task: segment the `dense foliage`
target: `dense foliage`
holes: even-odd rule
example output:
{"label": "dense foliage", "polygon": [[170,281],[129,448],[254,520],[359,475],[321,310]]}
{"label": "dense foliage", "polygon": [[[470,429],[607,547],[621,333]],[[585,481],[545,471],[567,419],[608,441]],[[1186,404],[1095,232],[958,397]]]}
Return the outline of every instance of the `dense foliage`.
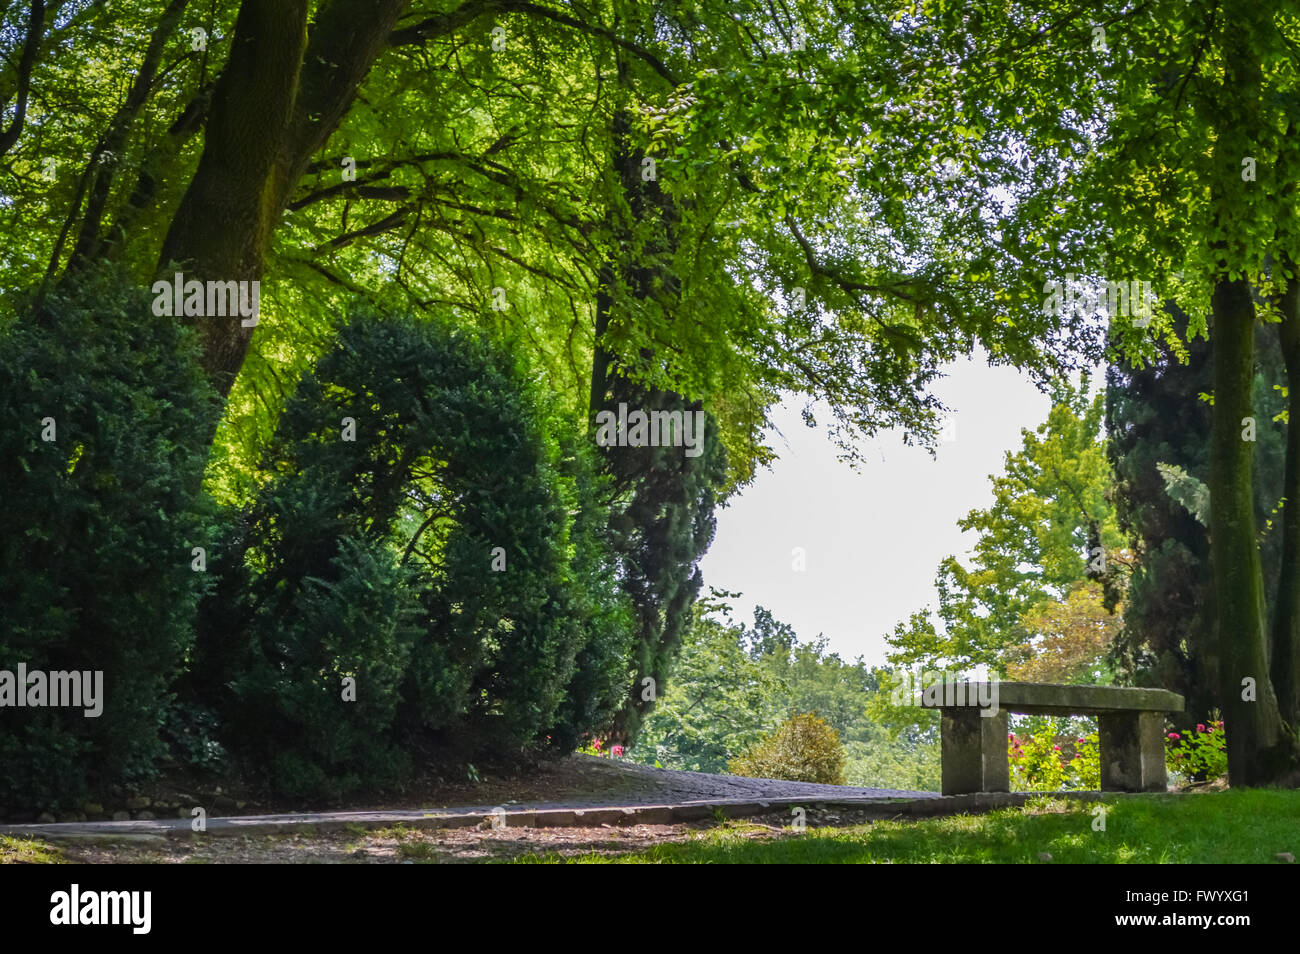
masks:
{"label": "dense foliage", "polygon": [[517,367],[482,340],[435,323],[358,316],[342,329],[338,344],[302,379],[263,458],[264,483],[254,501],[230,518],[212,566],[219,583],[205,604],[193,681],[200,699],[219,713],[228,747],[271,770],[276,787],[295,795],[398,783],[410,772],[410,750],[416,739],[454,741],[453,751],[500,747],[513,751],[551,735],[560,745],[623,702],[631,647],[630,614],[617,588],[613,554],[603,540],[591,461],[581,453],[564,459],[547,426],[545,405]]}
{"label": "dense foliage", "polygon": [[101,712],[88,718],[83,707],[14,709],[7,699],[0,736],[0,805],[76,809],[90,790],[120,789],[150,775],[164,750],[160,728],[169,711],[170,685],[192,649],[195,605],[206,578],[194,569],[192,548],[206,545],[205,511],[198,490],[207,449],[202,434],[217,411],[213,396],[198,370],[196,344],[189,332],[150,320],[148,297],[110,270],[86,275],[75,292],[61,292],[27,304],[0,332],[0,485],[6,498],[0,516],[0,670],[99,672],[102,679]]}
{"label": "dense foliage", "polygon": [[614,494],[608,522],[620,563],[619,578],[634,610],[635,675],[631,694],[617,712],[612,734],[625,741],[635,738],[644,714],[656,703],[658,685],[667,682],[703,580],[698,564],[712,542],[715,528],[714,508],[718,491],[725,481],[726,455],[719,437],[716,418],[705,414],[697,402],[687,402],[671,392],[632,387],[624,380],[613,392],[633,407],[659,412],[705,415],[698,456],[686,456],[682,447],[604,448],[604,460]]}

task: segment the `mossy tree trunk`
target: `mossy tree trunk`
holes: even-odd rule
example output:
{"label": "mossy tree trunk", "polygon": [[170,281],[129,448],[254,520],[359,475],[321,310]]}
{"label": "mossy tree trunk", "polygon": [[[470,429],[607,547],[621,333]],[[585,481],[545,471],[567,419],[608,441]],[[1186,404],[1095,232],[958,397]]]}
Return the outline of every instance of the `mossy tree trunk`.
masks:
{"label": "mossy tree trunk", "polygon": [[[190,279],[227,281],[260,280],[271,236],[313,154],[324,145],[346,113],[371,66],[384,49],[408,0],[323,0],[308,30],[309,0],[244,0],[237,18],[230,56],[216,86],[200,164],[182,199],[162,247],[159,272],[168,275],[174,263]],[[228,394],[245,356],[253,330],[236,319],[199,319],[206,371],[222,394]]]}
{"label": "mossy tree trunk", "polygon": [[1225,723],[1228,739],[1229,775],[1233,785],[1265,784],[1279,780],[1289,772],[1296,747],[1282,718],[1269,674],[1263,581],[1255,523],[1252,478],[1252,442],[1243,438],[1244,421],[1253,416],[1251,395],[1254,372],[1255,308],[1249,283],[1244,279],[1229,280],[1221,279],[1213,294],[1213,374],[1215,403],[1211,433],[1210,486],[1212,504],[1210,517],[1211,551],[1215,585]]}
{"label": "mossy tree trunk", "polygon": [[1289,280],[1279,303],[1282,321],[1278,328],[1288,378],[1288,416],[1283,494],[1282,556],[1271,648],[1270,676],[1277,695],[1280,714],[1292,727],[1300,725],[1300,277]]}
{"label": "mossy tree trunk", "polygon": [[[260,280],[269,239],[280,210],[275,207],[275,198],[283,189],[277,178],[287,175],[282,150],[293,114],[307,37],[308,0],[245,0],[238,15],[230,57],[216,87],[200,163],[173,219],[162,248],[159,269],[168,274],[174,265],[190,280]],[[241,364],[252,332],[237,318],[198,320],[206,370],[223,395],[228,393]]]}

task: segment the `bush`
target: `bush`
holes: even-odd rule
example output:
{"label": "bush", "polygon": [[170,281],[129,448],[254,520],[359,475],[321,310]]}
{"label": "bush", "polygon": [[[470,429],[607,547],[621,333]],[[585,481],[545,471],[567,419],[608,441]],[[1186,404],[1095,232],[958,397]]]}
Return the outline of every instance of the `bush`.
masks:
{"label": "bush", "polygon": [[113,270],[81,273],[76,284],[23,307],[0,336],[0,484],[5,494],[0,523],[0,663],[6,669],[103,671],[103,713],[95,719],[69,708],[5,708],[0,719],[0,803],[12,808],[78,809],[91,792],[106,794],[150,776],[166,750],[158,732],[170,703],[169,686],[192,643],[193,612],[206,576],[191,569],[191,547],[208,545],[199,488],[218,405],[199,368],[193,334],[153,316],[148,291]]}
{"label": "bush", "polygon": [[1212,781],[1227,775],[1226,739],[1222,720],[1197,724],[1196,728],[1167,734],[1166,749],[1168,770],[1177,778],[1187,781]]}
{"label": "bush", "polygon": [[1048,718],[1036,730],[1019,734],[1011,732],[1007,741],[1012,791],[1100,790],[1100,763],[1097,731],[1076,735],[1066,731],[1072,724],[1070,720],[1057,720]]}
{"label": "bush", "polygon": [[729,768],[734,775],[840,785],[844,784],[844,752],[838,733],[824,720],[813,713],[795,715],[731,762]]}
{"label": "bush", "polygon": [[[514,359],[478,338],[436,323],[358,314],[342,329],[338,342],[301,381],[261,462],[264,481],[256,499],[231,518],[214,567],[220,585],[203,606],[194,688],[199,701],[221,714],[230,750],[269,774],[273,788],[294,797],[398,786],[409,773],[414,749],[516,753],[550,735],[575,739],[588,721],[612,710],[615,684],[625,693],[630,615],[618,598],[612,558],[603,546],[589,455],[565,453],[551,433],[562,429]],[[355,679],[355,702],[344,698],[344,679]]]}

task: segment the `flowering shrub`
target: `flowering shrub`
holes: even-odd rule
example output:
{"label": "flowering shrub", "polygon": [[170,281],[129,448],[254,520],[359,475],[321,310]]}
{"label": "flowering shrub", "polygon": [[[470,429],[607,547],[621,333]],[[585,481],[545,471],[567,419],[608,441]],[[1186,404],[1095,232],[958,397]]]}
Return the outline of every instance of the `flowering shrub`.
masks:
{"label": "flowering shrub", "polygon": [[1185,780],[1214,780],[1227,774],[1226,740],[1222,720],[1207,723],[1198,723],[1194,730],[1168,733],[1166,742],[1167,766],[1171,773]]}
{"label": "flowering shrub", "polygon": [[[1098,790],[1100,786],[1100,766],[1098,734],[1094,732],[1073,738],[1060,734],[1059,726],[1051,723],[1039,732],[1019,735],[1013,732],[1007,737],[1012,790],[1019,791]],[[1222,720],[1198,724],[1194,730],[1168,732],[1166,742],[1167,766],[1170,774],[1181,780],[1211,780],[1227,775],[1226,742]]]}
{"label": "flowering shrub", "polygon": [[580,753],[600,757],[608,757],[621,758],[624,753],[624,746],[616,744],[608,748],[603,741],[597,738],[587,738],[577,751]]}
{"label": "flowering shrub", "polygon": [[1073,737],[1060,735],[1058,726],[1050,722],[1047,727],[1037,732],[1019,736],[1013,732],[1008,735],[1008,750],[1012,790],[1019,791],[1096,790],[1100,788],[1100,764],[1097,732]]}

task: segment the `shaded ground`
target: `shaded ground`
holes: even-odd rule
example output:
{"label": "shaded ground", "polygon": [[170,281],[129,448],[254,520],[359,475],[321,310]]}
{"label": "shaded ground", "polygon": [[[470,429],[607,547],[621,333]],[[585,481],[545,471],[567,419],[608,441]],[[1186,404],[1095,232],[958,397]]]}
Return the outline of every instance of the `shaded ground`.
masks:
{"label": "shaded ground", "polygon": [[817,818],[824,824],[892,815],[908,804],[932,805],[938,794],[745,778],[661,769],[577,754],[543,767],[526,777],[489,779],[471,786],[446,787],[424,803],[403,799],[371,809],[278,815],[210,811],[205,832],[192,833],[190,813],[184,806],[164,817],[145,810],[132,819],[0,826],[0,858],[12,862],[63,860],[75,862],[286,862],[365,863],[415,860],[478,861],[541,853],[558,857],[627,852],[666,841],[686,840],[734,815],[761,816],[748,830],[778,832],[792,821],[792,804],[799,805],[800,818]]}
{"label": "shaded ground", "polygon": [[944,797],[931,793],[845,787],[674,771],[575,755],[518,778],[498,778],[436,789],[436,800],[386,802],[374,809],[291,816],[213,817],[207,833],[191,833],[188,819],[139,819],[117,822],[0,827],[0,863],[316,863],[337,864],[622,861],[662,863],[979,862],[1040,863],[1213,862],[1292,863],[1300,833],[1300,792],[1224,790],[1221,783],[1199,787],[1201,793],[1130,795],[1079,792],[1065,797],[1018,793]]}
{"label": "shaded ground", "polygon": [[301,828],[282,834],[183,837],[135,836],[108,843],[54,842],[0,837],[0,863],[209,863],[442,864],[525,861],[679,863],[994,863],[1042,864],[1207,863],[1292,864],[1300,844],[1300,791],[1232,790],[1199,794],[1106,794],[1102,800],[1040,795],[1017,807],[915,820],[879,818],[880,806],[807,808],[800,827],[785,809],[745,820],[704,820],[680,824],[594,825],[581,827],[492,829],[485,821],[477,827],[421,830],[400,827],[322,832]]}
{"label": "shaded ground", "polygon": [[194,807],[202,807],[208,819],[289,813],[478,810],[532,808],[576,808],[655,804],[670,805],[724,799],[750,800],[938,797],[934,794],[756,779],[659,769],[614,759],[575,755],[515,773],[483,776],[480,782],[428,780],[399,795],[356,797],[343,803],[259,800],[237,790],[204,791],[198,784],[158,786],[126,801],[125,806],[93,806],[86,812],[44,818],[28,815],[6,819],[11,824],[26,825],[40,821],[65,823],[190,818]]}
{"label": "shaded ground", "polygon": [[[412,829],[399,826],[373,831],[357,826],[351,831],[319,833],[309,828],[296,829],[293,834],[171,837],[131,834],[114,840],[46,842],[0,836],[0,862],[15,863],[164,864],[187,863],[324,863],[328,864],[459,863],[510,861],[531,856],[571,859],[605,856],[613,858],[668,843],[688,843],[723,831],[734,837],[765,839],[795,836],[790,813],[784,810],[744,821],[706,820],[684,824],[492,829],[488,824],[459,829]],[[864,823],[866,811],[809,808],[804,811],[807,826],[841,826]]]}

